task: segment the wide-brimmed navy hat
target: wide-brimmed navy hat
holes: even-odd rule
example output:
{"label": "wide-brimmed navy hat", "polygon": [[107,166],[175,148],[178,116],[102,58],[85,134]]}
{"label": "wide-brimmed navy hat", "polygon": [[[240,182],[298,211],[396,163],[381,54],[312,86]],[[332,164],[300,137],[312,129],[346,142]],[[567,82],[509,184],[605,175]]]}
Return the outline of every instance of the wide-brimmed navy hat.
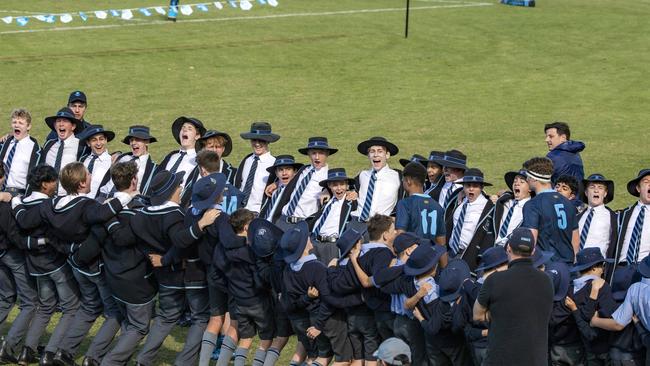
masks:
{"label": "wide-brimmed navy hat", "polygon": [[153,177],[149,187],[149,194],[151,205],[156,206],[160,205],[169,200],[169,199],[176,189],[182,182],[185,172],[178,172],[173,174],[166,170],[162,170],[157,172],[155,176]]}
{"label": "wide-brimmed navy hat", "polygon": [[425,165],[431,162],[436,163],[434,164],[440,165],[439,160],[444,159],[444,157],[445,153],[441,151],[431,151],[429,154],[428,159],[427,159],[423,162]]}
{"label": "wide-brimmed navy hat", "polygon": [[357,147],[358,152],[364,155],[368,155],[368,149],[372,146],[382,146],[386,148],[389,153],[393,156],[399,154],[399,148],[394,144],[390,142],[384,137],[376,136],[369,139],[360,143]]}
{"label": "wide-brimmed navy hat", "polygon": [[614,260],[604,258],[600,249],[596,247],[592,247],[588,248],[585,248],[579,251],[576,255],[576,261],[574,265],[571,269],[571,272],[578,272],[592,267],[597,264],[612,263]]}
{"label": "wide-brimmed navy hat", "polygon": [[336,181],[346,181],[350,185],[355,185],[355,180],[348,177],[344,168],[334,168],[328,170],[328,178],[318,183],[322,187],[327,188],[328,183]]}
{"label": "wide-brimmed navy hat", "polygon": [[202,134],[198,141],[202,144],[200,148],[203,148],[204,144],[207,139],[220,136],[224,138],[225,140],[224,153],[223,151],[222,157],[228,157],[232,151],[232,140],[228,133],[212,130],[208,130],[203,134]]}
{"label": "wide-brimmed navy hat", "polygon": [[338,239],[336,243],[340,254],[340,258],[345,258],[356,243],[363,239],[363,234],[355,229],[346,229],[341,235]]}
{"label": "wide-brimmed navy hat", "polygon": [[599,173],[595,173],[582,180],[582,185],[583,189],[581,190],[580,199],[584,202],[588,202],[586,194],[587,187],[589,183],[601,183],[605,185],[607,189],[607,194],[604,199],[604,203],[606,204],[610,202],[614,199],[614,192],[615,186],[613,181],[605,178],[605,176]]}
{"label": "wide-brimmed navy hat", "polygon": [[413,154],[410,159],[405,159],[403,158],[399,159],[400,164],[404,167],[408,164],[408,163],[413,162],[419,163],[425,166],[426,166],[427,162],[427,159],[421,155],[417,154]]}
{"label": "wide-brimmed navy hat", "polygon": [[308,151],[312,149],[324,150],[329,152],[329,156],[334,154],[339,150],[329,146],[328,143],[328,139],[325,137],[310,137],[308,140],[307,146],[303,148],[298,149],[299,152],[304,155],[308,155]]}
{"label": "wide-brimmed navy hat", "polygon": [[291,166],[296,170],[300,169],[304,164],[296,162],[294,156],[290,155],[278,155],[275,160],[273,165],[267,168],[266,167],[267,172],[272,173],[274,172],[276,168],[283,166]]}
{"label": "wide-brimmed navy hat", "polygon": [[525,179],[527,178],[526,174],[526,170],[522,169],[521,169],[517,171],[510,171],[506,172],[504,176],[504,180],[508,189],[512,189],[514,182],[514,181],[517,176],[521,176]]}
{"label": "wide-brimmed navy hat", "polygon": [[404,273],[409,276],[418,276],[431,270],[438,262],[440,258],[446,251],[441,245],[419,245],[413,252],[407,261],[404,266]]}
{"label": "wide-brimmed navy hat", "polygon": [[441,272],[438,283],[439,285],[439,297],[441,301],[450,302],[456,300],[459,296],[464,282],[471,277],[471,272],[467,263],[461,259],[454,259],[449,261],[446,267]]}
{"label": "wide-brimmed navy hat", "polygon": [[455,168],[464,170],[468,169],[466,165],[467,163],[467,159],[466,155],[461,152],[457,150],[450,150],[445,152],[442,158],[436,159],[431,160],[443,167]]}
{"label": "wide-brimmed navy hat", "polygon": [[204,136],[206,129],[201,121],[195,118],[189,117],[181,116],[174,121],[171,128],[174,139],[180,144],[180,132],[183,124],[188,123],[192,124],[197,129],[200,136]]}
{"label": "wide-brimmed navy hat", "polygon": [[256,218],[249,223],[248,234],[248,240],[251,244],[251,248],[258,257],[263,258],[273,255],[277,248],[280,240],[283,234],[283,231],[273,224],[266,220],[258,218]]}
{"label": "wide-brimmed navy hat", "polygon": [[650,278],[650,256],[646,256],[638,265],[637,268],[638,272],[644,277],[646,278]]}
{"label": "wide-brimmed navy hat", "polygon": [[534,267],[537,268],[548,263],[552,257],[553,257],[554,253],[550,251],[544,251],[540,249],[537,247],[531,257],[533,264]]}
{"label": "wide-brimmed navy hat", "polygon": [[637,185],[641,179],[648,175],[650,175],[650,168],[646,169],[643,169],[639,171],[638,176],[634,179],[628,182],[627,187],[629,193],[634,196],[639,197],[640,195],[636,188]]}
{"label": "wide-brimmed navy hat", "polygon": [[411,232],[403,232],[395,237],[393,243],[393,248],[398,255],[408,248],[415,244],[419,244],[421,239],[415,233]]}
{"label": "wide-brimmed navy hat", "polygon": [[149,127],[141,125],[135,125],[129,127],[128,134],[123,138],[122,143],[129,145],[130,143],[130,138],[136,138],[144,140],[149,140],[149,143],[153,143],[157,141],[155,137],[150,135],[150,131]]}
{"label": "wide-brimmed navy hat", "polygon": [[470,168],[465,171],[465,175],[461,178],[455,181],[454,183],[462,184],[465,183],[476,183],[481,184],[484,186],[492,186],[492,184],[484,180],[484,174],[480,169],[476,168]]}
{"label": "wide-brimmed navy hat", "polygon": [[240,135],[243,139],[252,140],[258,140],[265,141],[271,143],[278,141],[281,137],[279,135],[272,133],[272,128],[270,123],[262,121],[258,122],[252,122],[249,132],[240,133]]}
{"label": "wide-brimmed navy hat", "polygon": [[292,263],[298,260],[301,256],[307,244],[309,238],[310,232],[308,225],[306,221],[302,221],[284,233],[280,241],[280,246],[285,254],[284,259],[285,263]]}
{"label": "wide-brimmed navy hat", "polygon": [[545,267],[544,272],[548,275],[551,280],[553,284],[554,290],[554,301],[559,301],[564,299],[567,295],[571,279],[570,276],[569,269],[566,263],[562,262],[549,262]]}
{"label": "wide-brimmed navy hat", "polygon": [[222,193],[227,182],[227,179],[225,175],[221,173],[213,173],[197,180],[192,189],[192,195],[191,197],[192,207],[199,211],[203,211],[214,206],[218,202],[215,202],[218,196]]}
{"label": "wide-brimmed navy hat", "polygon": [[508,257],[507,253],[503,247],[499,246],[487,248],[481,255],[481,259],[479,267],[476,268],[476,271],[483,271],[491,269],[499,266],[503,264],[508,262]]}
{"label": "wide-brimmed navy hat", "polygon": [[635,266],[627,266],[623,267],[617,268],[614,272],[611,285],[612,298],[617,301],[623,301],[625,298],[628,290],[631,285],[636,282],[640,281],[641,277]]}
{"label": "wide-brimmed navy hat", "polygon": [[57,119],[62,118],[67,119],[76,126],[75,131],[74,129],[75,134],[79,134],[83,128],[83,123],[77,119],[74,115],[73,111],[67,107],[63,107],[53,116],[45,117],[45,121],[47,125],[51,130],[55,130],[55,123]]}
{"label": "wide-brimmed navy hat", "polygon": [[79,90],[77,90],[70,93],[68,100],[68,104],[70,104],[77,101],[82,102],[87,105],[87,100],[86,96],[84,92]]}
{"label": "wide-brimmed navy hat", "polygon": [[104,134],[108,142],[112,141],[115,137],[115,133],[109,130],[105,130],[102,125],[91,125],[86,127],[83,132],[77,135],[77,138],[81,141],[86,140],[95,135],[100,134]]}

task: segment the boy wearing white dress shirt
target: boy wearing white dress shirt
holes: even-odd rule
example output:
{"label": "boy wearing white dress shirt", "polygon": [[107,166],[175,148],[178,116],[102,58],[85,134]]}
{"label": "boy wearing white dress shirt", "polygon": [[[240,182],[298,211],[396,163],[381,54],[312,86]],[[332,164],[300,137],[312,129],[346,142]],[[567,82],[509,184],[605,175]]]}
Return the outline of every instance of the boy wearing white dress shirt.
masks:
{"label": "boy wearing white dress shirt", "polygon": [[650,209],[650,169],[646,168],[641,170],[636,178],[628,182],[627,189],[630,194],[640,198],[637,202],[625,209],[619,212],[620,231],[620,235],[614,256],[617,264],[626,263],[629,265],[641,262],[650,252],[650,218],[648,212]]}
{"label": "boy wearing white dress shirt", "polygon": [[102,125],[91,125],[78,135],[80,142],[88,145],[91,149],[92,153],[83,158],[82,162],[91,175],[91,186],[89,191],[86,196],[94,199],[98,193],[102,181],[112,165],[112,159],[107,149],[107,144],[114,139],[115,135],[114,131],[105,130]]}
{"label": "boy wearing white dress shirt", "polygon": [[495,204],[494,223],[495,245],[504,246],[508,237],[514,229],[520,226],[523,220],[523,206],[530,200],[534,193],[528,184],[526,180],[525,170],[507,172],[504,177],[507,187],[512,190],[501,195]]}
{"label": "boy wearing white dress shirt", "polygon": [[37,142],[29,133],[31,129],[31,115],[26,109],[14,109],[11,114],[11,128],[13,132],[2,145],[0,149],[0,160],[5,163],[6,178],[4,182],[2,190],[9,193],[13,196],[20,194],[25,194],[27,186],[27,176],[29,171],[38,163],[40,148]]}

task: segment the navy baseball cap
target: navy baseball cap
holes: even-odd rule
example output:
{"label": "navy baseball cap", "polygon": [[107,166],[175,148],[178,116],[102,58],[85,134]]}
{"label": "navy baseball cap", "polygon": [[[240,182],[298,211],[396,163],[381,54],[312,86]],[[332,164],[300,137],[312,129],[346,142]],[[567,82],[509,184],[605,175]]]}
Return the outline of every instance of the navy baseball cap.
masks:
{"label": "navy baseball cap", "polygon": [[87,105],[87,100],[86,96],[84,92],[79,90],[77,90],[72,92],[69,96],[68,100],[68,104],[70,104],[77,101],[82,102]]}
{"label": "navy baseball cap", "polygon": [[531,254],[535,247],[535,239],[530,229],[521,227],[517,227],[508,237],[507,244],[513,249],[517,249],[518,251]]}

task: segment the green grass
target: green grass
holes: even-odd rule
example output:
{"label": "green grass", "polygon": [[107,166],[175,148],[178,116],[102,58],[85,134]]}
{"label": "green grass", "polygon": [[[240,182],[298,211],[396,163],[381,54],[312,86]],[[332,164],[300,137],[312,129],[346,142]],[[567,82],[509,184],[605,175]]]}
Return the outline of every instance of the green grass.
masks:
{"label": "green grass", "polygon": [[[281,0],[277,8],[255,6],[250,13],[228,7],[182,18],[175,24],[162,22],[157,15],[145,21],[96,20],[52,26],[32,20],[27,29],[134,24],[110,28],[6,34],[2,32],[26,29],[0,22],[0,71],[4,87],[0,115],[7,116],[12,108],[23,105],[34,113],[34,135],[42,139],[47,129],[41,118],[56,112],[72,89],[83,89],[89,96],[88,120],[113,128],[122,137],[131,123],[149,124],[160,141],[152,146],[152,154],[159,159],[176,145],[170,134],[170,123],[179,115],[197,116],[210,128],[228,131],[236,141],[230,161],[236,163],[249,149],[238,136],[254,119],[270,120],[282,139],[272,147],[273,153],[294,153],[311,135],[325,135],[341,151],[330,159],[332,168],[342,166],[354,173],[368,164],[356,151],[357,142],[373,135],[384,135],[401,146],[400,158],[431,150],[462,149],[469,157],[469,165],[482,168],[497,190],[503,187],[503,172],[519,167],[528,157],[546,154],[542,125],[556,119],[570,122],[574,138],[587,143],[583,156],[587,173],[600,172],[614,179],[618,186],[613,207],[620,208],[634,201],[625,191],[625,183],[648,164],[647,108],[649,104],[650,24],[650,0],[540,0],[535,9],[503,6],[489,0],[490,6],[439,8],[460,3],[413,0],[409,39],[403,39],[403,11],[331,13],[352,10],[402,8],[404,0],[343,0],[317,1]],[[41,12],[58,12],[162,5],[165,0],[32,1],[2,0],[1,9]],[[171,352],[182,344],[178,334],[165,344]],[[114,141],[111,149],[126,148]],[[263,20],[246,17],[273,16]]]}

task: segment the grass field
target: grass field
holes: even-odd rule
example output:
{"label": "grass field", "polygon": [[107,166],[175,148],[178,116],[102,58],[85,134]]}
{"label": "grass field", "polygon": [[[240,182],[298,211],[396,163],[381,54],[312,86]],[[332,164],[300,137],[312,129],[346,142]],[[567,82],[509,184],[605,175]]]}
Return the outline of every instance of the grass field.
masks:
{"label": "grass field", "polygon": [[[296,153],[310,135],[325,135],[341,151],[330,159],[332,168],[342,166],[354,173],[368,164],[356,151],[357,143],[373,135],[384,135],[401,146],[400,158],[433,150],[460,149],[469,156],[469,165],[483,169],[488,179],[502,189],[504,171],[518,168],[526,158],[546,153],[542,124],[555,120],[569,121],[575,139],[587,142],[583,156],[587,173],[600,172],[614,179],[618,186],[613,207],[620,208],[632,202],[623,185],[642,167],[648,167],[648,119],[650,62],[650,0],[540,0],[535,9],[503,6],[492,0],[412,0],[410,38],[403,39],[404,0],[280,0],[277,8],[256,5],[248,13],[226,5],[222,11],[196,12],[172,24],[156,14],[149,19],[135,13],[136,20],[98,19],[51,25],[32,19],[26,28],[0,23],[0,73],[3,83],[0,116],[8,116],[13,107],[23,106],[31,110],[35,119],[33,133],[40,141],[47,131],[42,119],[64,105],[69,91],[83,89],[89,97],[88,120],[113,128],[121,138],[130,124],[149,124],[160,142],[152,146],[152,154],[159,159],[176,145],[170,133],[171,122],[180,115],[196,116],[210,128],[228,131],[236,141],[230,161],[236,163],[249,149],[238,136],[253,120],[268,119],[283,138],[271,148],[274,154]],[[29,0],[3,0],[0,4],[0,17],[11,15],[99,10],[164,5],[165,0]],[[179,331],[167,341],[163,358],[169,360],[183,342]],[[127,147],[113,141],[112,150]]]}

